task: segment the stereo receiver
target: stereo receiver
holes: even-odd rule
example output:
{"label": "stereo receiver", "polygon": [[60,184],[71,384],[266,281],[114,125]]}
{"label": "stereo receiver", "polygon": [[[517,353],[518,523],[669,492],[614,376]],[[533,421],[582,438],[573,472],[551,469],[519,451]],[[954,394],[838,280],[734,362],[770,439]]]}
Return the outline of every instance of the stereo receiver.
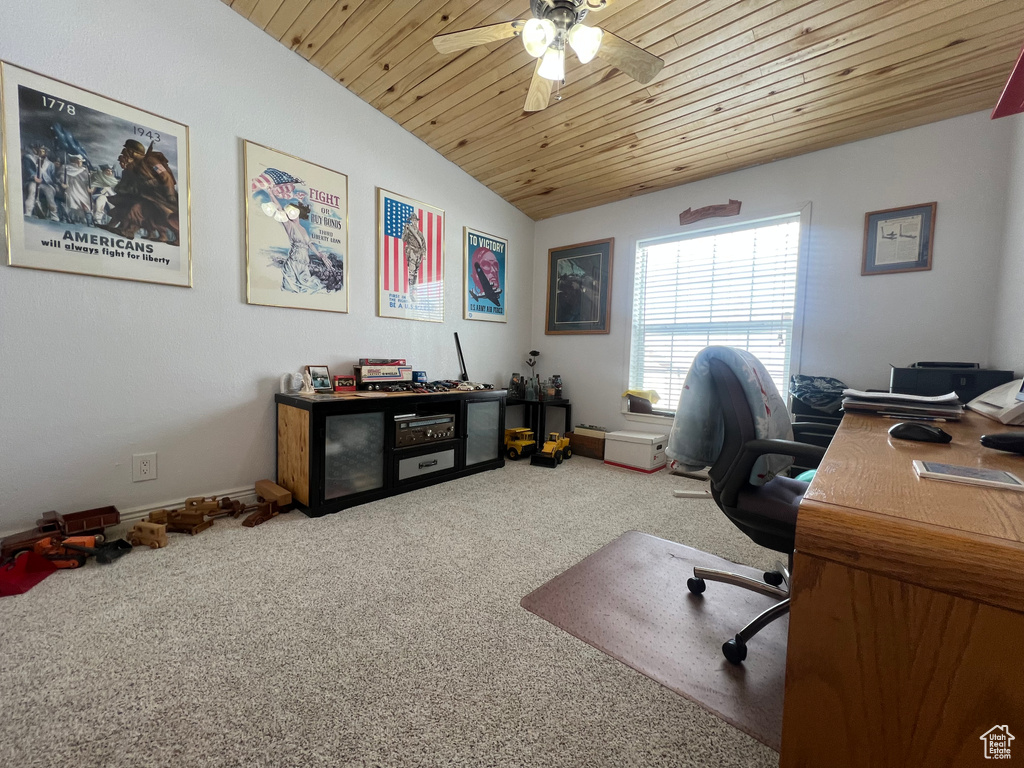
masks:
{"label": "stereo receiver", "polygon": [[412,414],[394,416],[395,426],[395,448],[401,448],[455,438],[454,423],[455,418],[453,414],[438,414],[423,416]]}

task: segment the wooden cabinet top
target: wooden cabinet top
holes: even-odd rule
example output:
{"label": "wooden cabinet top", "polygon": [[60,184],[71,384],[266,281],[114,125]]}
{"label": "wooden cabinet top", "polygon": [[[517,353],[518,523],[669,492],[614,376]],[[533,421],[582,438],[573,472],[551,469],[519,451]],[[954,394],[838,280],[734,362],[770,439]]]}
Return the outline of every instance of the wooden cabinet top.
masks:
{"label": "wooden cabinet top", "polygon": [[427,393],[405,392],[388,393],[384,392],[369,392],[361,393],[353,392],[304,395],[296,394],[275,394],[275,402],[306,410],[312,410],[316,407],[324,405],[352,405],[364,409],[368,404],[383,407],[398,403],[403,407],[413,407],[421,403],[481,399],[502,399],[508,391],[503,389],[465,391],[457,390]]}

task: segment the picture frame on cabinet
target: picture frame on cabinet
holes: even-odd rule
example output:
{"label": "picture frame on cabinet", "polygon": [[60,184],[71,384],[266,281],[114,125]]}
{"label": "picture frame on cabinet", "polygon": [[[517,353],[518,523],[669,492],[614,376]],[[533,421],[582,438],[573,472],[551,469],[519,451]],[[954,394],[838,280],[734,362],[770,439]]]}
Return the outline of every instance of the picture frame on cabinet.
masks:
{"label": "picture frame on cabinet", "polygon": [[328,393],[334,391],[334,387],[328,366],[324,365],[309,365],[305,367],[309,374],[314,391],[318,393]]}

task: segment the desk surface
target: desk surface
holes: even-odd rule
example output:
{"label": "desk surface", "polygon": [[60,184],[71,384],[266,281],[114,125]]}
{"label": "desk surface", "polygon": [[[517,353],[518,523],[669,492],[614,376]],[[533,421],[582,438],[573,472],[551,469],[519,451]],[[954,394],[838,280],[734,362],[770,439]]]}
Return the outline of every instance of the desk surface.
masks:
{"label": "desk surface", "polygon": [[984,448],[977,441],[982,434],[1017,430],[968,411],[962,421],[945,423],[941,426],[954,437],[950,445],[897,440],[886,434],[893,421],[870,415],[847,414],[800,506],[796,550],[980,601],[1024,612],[1024,513],[1024,493],[918,478],[911,463],[916,459],[1011,471],[1024,478],[1024,456]]}
{"label": "desk surface", "polygon": [[1024,458],[984,448],[977,441],[981,434],[1012,430],[971,412],[962,421],[942,424],[955,440],[947,445],[889,439],[887,432],[894,422],[876,416],[846,415],[799,509],[792,581],[781,768],[907,768],[964,768],[987,765],[980,740],[996,724],[1024,725],[1024,666],[1017,662],[1024,629],[1024,493],[917,478],[911,464],[916,459],[1024,472]]}

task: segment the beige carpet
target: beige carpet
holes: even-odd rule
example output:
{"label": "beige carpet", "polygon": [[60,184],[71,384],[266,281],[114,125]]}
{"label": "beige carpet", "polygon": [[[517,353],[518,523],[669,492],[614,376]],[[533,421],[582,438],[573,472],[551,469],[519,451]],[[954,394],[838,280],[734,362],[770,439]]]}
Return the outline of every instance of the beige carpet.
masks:
{"label": "beige carpet", "polygon": [[[252,529],[226,518],[195,537],[173,533],[166,549],[134,551],[110,566],[94,564],[50,576],[25,595],[0,599],[0,768],[721,768],[778,768],[778,754],[708,711],[520,608],[521,597],[629,530],[640,530],[755,566],[768,566],[775,557],[743,536],[710,500],[672,498],[673,489],[706,487],[695,480],[609,468],[598,460],[575,457],[552,470],[522,462],[316,519],[291,512]],[[43,509],[23,513],[32,521]]]}
{"label": "beige carpet", "polygon": [[748,658],[741,667],[725,661],[720,648],[744,623],[774,603],[773,599],[736,587],[709,582],[704,596],[690,595],[685,584],[694,566],[723,569],[758,578],[761,573],[694,549],[636,531],[628,532],[523,598],[523,607],[683,696],[693,700],[773,749],[780,749],[786,642],[788,616],[764,629],[748,644]]}

